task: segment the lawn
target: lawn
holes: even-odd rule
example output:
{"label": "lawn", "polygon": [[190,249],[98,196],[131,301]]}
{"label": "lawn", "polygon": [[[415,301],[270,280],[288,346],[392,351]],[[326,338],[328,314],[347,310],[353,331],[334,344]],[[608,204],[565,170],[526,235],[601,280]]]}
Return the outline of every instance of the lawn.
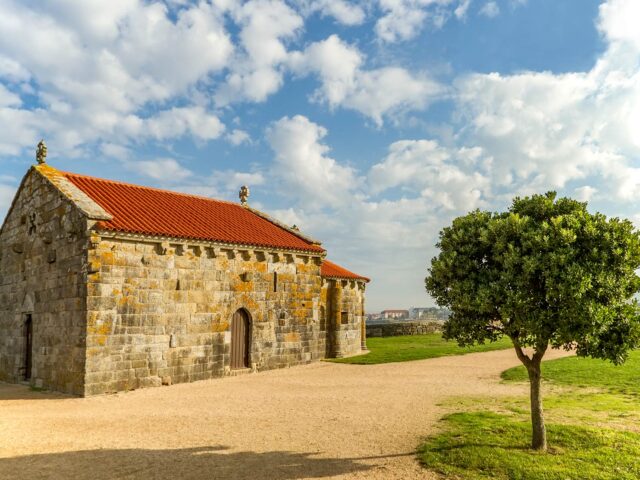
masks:
{"label": "lawn", "polygon": [[455,341],[444,340],[439,332],[434,334],[390,337],[375,337],[367,339],[367,347],[371,353],[347,358],[329,360],[335,362],[353,364],[376,364],[419,360],[451,355],[462,355],[467,353],[482,352],[504,349],[513,348],[509,339],[502,339],[496,342],[470,347],[459,347]]}
{"label": "lawn", "polygon": [[637,480],[640,476],[640,434],[607,428],[597,428],[574,425],[547,424],[548,438],[551,448],[548,454],[534,453],[529,449],[530,437],[530,425],[527,419],[517,415],[501,415],[489,412],[473,412],[448,415],[443,421],[447,430],[424,444],[418,451],[423,464],[441,474],[462,479],[575,480]]}
{"label": "lawn", "polygon": [[[419,458],[427,468],[453,478],[466,479],[580,479],[609,480],[640,479],[640,403],[637,398],[640,391],[640,351],[631,354],[627,363],[620,367],[598,360],[570,357],[543,363],[545,412],[550,450],[546,455],[529,450],[531,431],[527,396],[515,398],[462,398],[454,400],[451,405],[458,410],[465,410],[447,416],[442,420],[443,432],[426,440],[419,450]],[[517,366],[502,373],[503,380],[514,382],[527,381],[526,370]]]}
{"label": "lawn", "polygon": [[[640,395],[640,351],[633,351],[623,366],[617,366],[607,361],[587,358],[569,357],[542,363],[542,374],[544,380],[559,384],[601,388],[613,392]],[[524,367],[520,366],[504,371],[501,378],[511,381],[526,381],[528,377]]]}

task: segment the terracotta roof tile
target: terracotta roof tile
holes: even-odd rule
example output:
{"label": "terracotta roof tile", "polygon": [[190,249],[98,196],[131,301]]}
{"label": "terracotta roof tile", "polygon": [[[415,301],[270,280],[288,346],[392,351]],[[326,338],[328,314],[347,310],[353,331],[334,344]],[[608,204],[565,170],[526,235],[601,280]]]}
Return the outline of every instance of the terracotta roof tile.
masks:
{"label": "terracotta roof tile", "polygon": [[325,259],[321,266],[321,276],[329,278],[353,279],[362,280],[369,282],[370,280],[369,278],[359,275],[344,268],[336,264]]}
{"label": "terracotta roof tile", "polygon": [[112,216],[111,220],[102,221],[98,224],[100,228],[111,231],[152,235],[255,246],[307,251],[321,253],[325,251],[322,247],[295,234],[238,204],[208,198],[107,180],[70,173],[61,173],[70,181]]}

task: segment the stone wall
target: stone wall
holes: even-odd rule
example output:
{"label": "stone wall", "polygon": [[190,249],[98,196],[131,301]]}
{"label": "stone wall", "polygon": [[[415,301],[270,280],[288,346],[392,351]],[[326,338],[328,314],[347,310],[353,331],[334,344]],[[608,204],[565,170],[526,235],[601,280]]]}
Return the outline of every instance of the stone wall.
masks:
{"label": "stone wall", "polygon": [[32,340],[31,385],[76,394],[83,394],[85,353],[86,292],[85,287],[86,269],[87,221],[85,216],[34,167],[26,176],[0,233],[0,380],[14,382],[24,381],[26,349],[26,317],[31,314],[33,334]]}
{"label": "stone wall", "polygon": [[256,370],[270,369],[310,362],[325,357],[325,335],[320,326],[320,257],[273,252],[257,252],[200,244],[148,242],[143,239],[102,238],[94,238],[94,247],[89,254],[91,269],[88,286],[88,314],[86,390],[89,394],[205,379],[229,373],[230,351],[230,326],[233,313],[242,308],[250,314],[250,367]]}
{"label": "stone wall", "polygon": [[419,335],[440,332],[442,327],[442,323],[429,321],[423,322],[415,321],[417,322],[398,322],[390,323],[368,324],[366,327],[367,337],[383,337],[392,336],[415,335]]}
{"label": "stone wall", "polygon": [[329,328],[327,336],[329,344],[327,356],[339,358],[362,353],[362,339],[364,320],[364,285],[363,281],[332,279],[324,279],[323,284],[323,297],[326,301]]}

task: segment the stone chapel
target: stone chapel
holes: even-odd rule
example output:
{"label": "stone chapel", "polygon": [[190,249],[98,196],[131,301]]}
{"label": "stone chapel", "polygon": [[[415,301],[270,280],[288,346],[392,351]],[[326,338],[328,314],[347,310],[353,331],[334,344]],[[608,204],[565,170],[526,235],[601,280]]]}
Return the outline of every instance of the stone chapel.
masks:
{"label": "stone chapel", "polygon": [[0,231],[0,381],[27,382],[33,386],[84,396],[192,381],[303,364],[326,358],[354,355],[365,349],[364,299],[367,279],[326,260],[326,252],[319,242],[247,205],[248,188],[242,190],[239,204],[59,171],[45,163],[46,150],[25,175]]}

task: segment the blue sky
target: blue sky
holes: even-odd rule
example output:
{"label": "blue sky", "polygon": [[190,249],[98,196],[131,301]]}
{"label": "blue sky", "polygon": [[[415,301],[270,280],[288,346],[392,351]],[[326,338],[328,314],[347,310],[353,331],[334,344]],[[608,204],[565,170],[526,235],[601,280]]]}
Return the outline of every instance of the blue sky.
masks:
{"label": "blue sky", "polygon": [[331,259],[372,278],[368,291],[368,311],[434,304],[424,291],[423,281],[440,229],[471,209],[505,209],[513,196],[553,190],[589,202],[592,209],[640,222],[640,2],[633,0],[358,0],[143,1],[139,0],[0,0],[0,213],[3,217],[23,174],[34,161],[35,145],[42,136],[48,142],[50,163],[60,169],[232,200],[243,183],[251,187],[250,203],[322,240]]}

